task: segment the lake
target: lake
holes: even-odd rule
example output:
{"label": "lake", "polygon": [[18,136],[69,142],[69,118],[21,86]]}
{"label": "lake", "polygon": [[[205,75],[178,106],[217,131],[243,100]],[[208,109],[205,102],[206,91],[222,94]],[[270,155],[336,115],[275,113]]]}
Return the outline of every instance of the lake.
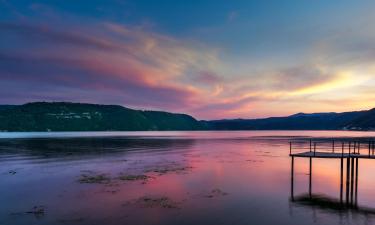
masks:
{"label": "lake", "polygon": [[[358,183],[358,209],[343,210],[336,207],[334,203],[339,198],[340,176],[340,161],[329,159],[314,159],[312,178],[313,182],[312,191],[319,200],[311,201],[301,200],[308,190],[309,170],[309,160],[300,158],[295,159],[294,195],[297,200],[291,201],[291,159],[289,155],[289,141],[306,142],[310,139],[317,140],[336,138],[362,138],[367,139],[375,137],[375,132],[329,131],[216,131],[212,132],[60,132],[38,133],[0,133],[0,225],[25,224],[109,224],[177,224],[181,225],[198,224],[211,225],[230,224],[370,224],[375,222],[375,160],[360,159]],[[329,200],[328,204],[320,203]]]}

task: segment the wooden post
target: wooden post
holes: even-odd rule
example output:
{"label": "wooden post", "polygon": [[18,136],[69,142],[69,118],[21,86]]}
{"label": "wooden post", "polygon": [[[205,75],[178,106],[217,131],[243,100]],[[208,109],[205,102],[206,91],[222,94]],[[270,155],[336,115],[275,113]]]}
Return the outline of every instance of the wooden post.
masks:
{"label": "wooden post", "polygon": [[340,157],[343,157],[344,153],[344,142],[342,142],[342,156]]}
{"label": "wooden post", "polygon": [[292,156],[291,165],[291,200],[294,201],[294,156]]}
{"label": "wooden post", "polygon": [[357,151],[358,149],[357,153],[360,154],[360,142],[358,142],[358,146]]}
{"label": "wooden post", "polygon": [[343,201],[343,157],[341,157],[340,162],[341,160],[340,167],[340,203],[344,202]]}
{"label": "wooden post", "polygon": [[310,157],[309,160],[310,164],[309,162],[309,196],[311,199],[312,195],[312,157]]}
{"label": "wooden post", "polygon": [[290,143],[290,156],[292,152],[292,142],[288,142]]}
{"label": "wooden post", "polygon": [[348,206],[349,202],[349,184],[350,178],[349,174],[350,168],[350,159],[348,156],[347,160],[346,177],[346,203]]}
{"label": "wooden post", "polygon": [[359,160],[360,159],[356,158],[356,166],[355,170],[356,170],[355,174],[356,172],[355,177],[355,206],[357,206],[358,200],[358,164]]}
{"label": "wooden post", "polygon": [[351,159],[351,173],[350,188],[350,201],[351,205],[353,204],[354,184],[354,165],[355,161],[353,157]]}
{"label": "wooden post", "polygon": [[314,142],[314,157],[316,153],[316,142]]}
{"label": "wooden post", "polygon": [[371,141],[368,141],[368,157],[370,157],[371,147]]}

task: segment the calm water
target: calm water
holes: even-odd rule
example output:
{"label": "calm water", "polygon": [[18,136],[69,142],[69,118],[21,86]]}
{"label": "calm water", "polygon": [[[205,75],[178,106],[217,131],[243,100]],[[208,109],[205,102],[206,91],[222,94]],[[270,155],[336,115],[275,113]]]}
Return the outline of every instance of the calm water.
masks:
{"label": "calm water", "polygon": [[[360,210],[338,210],[330,204],[314,204],[310,202],[290,201],[290,174],[289,141],[338,137],[345,138],[374,137],[375,133],[365,132],[311,131],[272,131],[249,132],[148,132],[22,133],[0,133],[0,224],[131,224],[216,224],[375,224],[375,160],[360,160],[358,199]],[[339,160],[313,159],[313,193],[322,195],[334,202],[339,196]],[[308,159],[295,159],[295,196],[304,195],[308,190]]]}

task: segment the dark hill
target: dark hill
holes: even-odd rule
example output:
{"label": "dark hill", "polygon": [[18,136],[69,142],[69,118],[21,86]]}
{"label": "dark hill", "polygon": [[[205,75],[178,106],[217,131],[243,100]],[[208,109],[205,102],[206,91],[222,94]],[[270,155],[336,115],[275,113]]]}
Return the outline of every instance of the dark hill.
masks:
{"label": "dark hill", "polygon": [[147,111],[135,110],[116,105],[104,105],[76,103],[58,102],[51,103],[43,102],[36,102],[17,106],[7,107],[0,110],[0,130],[13,131],[129,131],[152,130],[197,130],[202,129],[200,123],[192,117],[188,115],[154,111]]}
{"label": "dark hill", "polygon": [[365,112],[360,116],[353,120],[347,123],[344,128],[346,129],[355,130],[375,130],[375,108]]}
{"label": "dark hill", "polygon": [[[286,117],[273,117],[261,119],[242,119],[224,120],[206,121],[208,127],[215,130],[337,130],[344,129],[345,127],[349,128],[348,125],[350,122],[363,117],[363,115],[366,119],[367,111],[359,111],[355,112],[333,113],[316,113],[310,114],[300,113],[296,114]],[[375,117],[372,115],[372,121],[374,121]]]}
{"label": "dark hill", "polygon": [[188,115],[157,111],[148,111],[136,110],[116,105],[106,105],[60,102],[35,102],[22,105],[0,105],[0,131],[148,131],[157,130],[161,131],[186,130],[340,130],[344,129],[353,130],[375,130],[375,109],[364,111],[359,111],[339,113],[311,113],[313,114],[299,113],[285,117],[273,117],[261,119],[235,119],[204,121],[199,121]]}

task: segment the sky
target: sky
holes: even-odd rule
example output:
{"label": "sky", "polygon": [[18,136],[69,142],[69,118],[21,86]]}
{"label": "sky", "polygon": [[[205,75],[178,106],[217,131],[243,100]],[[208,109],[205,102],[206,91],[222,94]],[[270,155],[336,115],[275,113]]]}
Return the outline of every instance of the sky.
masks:
{"label": "sky", "polygon": [[258,118],[274,116],[284,116],[300,112],[338,112],[369,109],[375,107],[375,13],[375,1],[329,0],[268,0],[239,0],[235,1],[205,0],[196,1],[170,0],[92,0],[88,1],[64,0],[27,1],[23,0],[0,0],[0,104],[21,104],[34,101],[65,101],[122,105],[129,108],[159,110],[189,114],[199,119],[244,118]]}

